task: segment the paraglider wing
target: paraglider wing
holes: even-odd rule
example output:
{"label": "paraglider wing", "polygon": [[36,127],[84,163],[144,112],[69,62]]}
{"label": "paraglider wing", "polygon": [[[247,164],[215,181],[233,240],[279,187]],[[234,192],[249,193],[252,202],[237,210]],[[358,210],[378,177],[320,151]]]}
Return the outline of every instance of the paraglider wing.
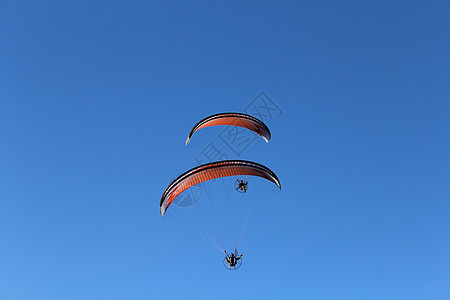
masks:
{"label": "paraglider wing", "polygon": [[271,134],[267,126],[260,120],[252,116],[246,114],[240,113],[219,113],[205,118],[200,121],[194,126],[190,132],[186,141],[186,146],[187,146],[194,132],[202,128],[208,127],[210,126],[225,125],[242,127],[253,131],[259,135],[267,142],[271,139]]}
{"label": "paraglider wing", "polygon": [[177,196],[181,194],[184,191],[195,185],[212,179],[231,176],[242,175],[248,175],[257,176],[268,180],[276,184],[281,190],[281,184],[275,173],[268,168],[260,164],[254,162],[242,160],[226,160],[222,161],[212,162],[198,166],[184,173],[177,178],[167,187],[162,196],[160,202],[160,211],[163,217],[167,209]]}

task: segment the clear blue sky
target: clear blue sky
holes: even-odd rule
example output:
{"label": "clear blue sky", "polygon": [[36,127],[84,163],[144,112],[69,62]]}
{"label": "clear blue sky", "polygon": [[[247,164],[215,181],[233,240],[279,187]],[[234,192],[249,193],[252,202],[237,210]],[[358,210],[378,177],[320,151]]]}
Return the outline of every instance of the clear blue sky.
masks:
{"label": "clear blue sky", "polygon": [[[198,1],[0,1],[0,299],[388,299],[450,299],[450,84],[449,1],[222,1],[218,2]],[[192,124],[213,112],[242,111],[262,90],[284,111],[282,115],[267,121],[274,138],[264,147],[265,163],[277,173],[284,187],[279,198],[267,204],[245,242],[245,260],[241,269],[233,273],[223,269],[221,253],[194,235],[186,233],[160,216],[158,202],[170,179],[194,165],[193,154],[183,145]]]}

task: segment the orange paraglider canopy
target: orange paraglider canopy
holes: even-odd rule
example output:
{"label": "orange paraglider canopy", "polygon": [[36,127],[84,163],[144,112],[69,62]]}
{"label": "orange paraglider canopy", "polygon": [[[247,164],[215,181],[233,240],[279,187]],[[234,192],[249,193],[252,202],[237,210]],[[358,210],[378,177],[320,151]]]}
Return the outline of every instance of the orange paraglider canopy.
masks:
{"label": "orange paraglider canopy", "polygon": [[193,134],[199,129],[211,126],[225,125],[242,127],[250,130],[260,135],[267,143],[271,138],[271,134],[267,126],[260,120],[252,116],[246,114],[240,113],[221,113],[212,115],[205,118],[198,122],[191,130],[186,141],[186,147],[191,139]]}
{"label": "orange paraglider canopy", "polygon": [[275,173],[268,168],[260,164],[254,162],[242,160],[226,160],[222,161],[212,162],[198,166],[182,174],[171,183],[166,189],[161,197],[160,206],[160,211],[163,217],[166,211],[175,198],[184,191],[197,184],[216,178],[240,175],[248,175],[257,176],[268,180],[276,184],[281,190],[281,184]]}

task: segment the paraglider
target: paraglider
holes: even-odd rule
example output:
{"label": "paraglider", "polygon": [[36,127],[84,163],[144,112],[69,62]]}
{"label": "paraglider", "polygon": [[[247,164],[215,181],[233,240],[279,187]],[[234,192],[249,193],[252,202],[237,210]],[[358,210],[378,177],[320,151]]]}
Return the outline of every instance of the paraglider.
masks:
{"label": "paraglider", "polygon": [[244,160],[224,160],[201,165],[187,171],[179,176],[169,184],[162,196],[160,202],[160,211],[162,216],[164,216],[168,208],[177,196],[189,188],[197,184],[210,180],[222,177],[241,175],[248,175],[257,176],[268,180],[274,183],[281,189],[281,184],[275,173],[268,168],[258,163]]}
{"label": "paraglider", "polygon": [[226,255],[224,259],[224,265],[227,269],[232,270],[236,270],[241,266],[242,262],[241,257],[242,259],[243,254],[241,254],[239,255],[237,250],[236,248],[234,254],[232,251],[229,255],[224,249],[224,251]]}
{"label": "paraglider", "polygon": [[236,126],[248,129],[258,134],[267,142],[271,139],[271,134],[269,128],[260,120],[252,116],[246,114],[240,113],[221,113],[212,115],[205,118],[198,122],[191,130],[187,138],[186,142],[186,146],[188,145],[194,133],[198,130],[205,127],[221,125]]}
{"label": "paraglider", "polygon": [[239,192],[240,193],[246,193],[247,191],[248,181],[247,181],[236,179],[235,186],[235,190]]}
{"label": "paraglider", "polygon": [[[281,190],[281,184],[276,174],[266,166],[249,160],[232,159],[215,161],[199,165],[181,174],[170,183],[162,194],[159,205],[161,215],[165,216],[170,206],[174,203],[202,232],[199,236],[226,254],[222,264],[229,270],[237,270],[242,264],[242,258],[243,254],[239,254],[237,248],[245,235],[250,217],[256,211],[255,207],[257,203],[265,204],[261,198],[270,195],[264,188],[275,190]],[[219,113],[205,118],[198,122],[190,131],[186,141],[186,147],[197,130],[207,127],[220,125],[241,127],[254,132],[267,142],[271,139],[271,134],[267,126],[260,120],[252,116],[241,113]],[[235,248],[234,252],[227,253],[225,249],[217,216],[224,216],[228,214],[220,212],[227,210],[226,200],[228,200],[229,215]],[[199,191],[204,191],[204,197],[210,201],[188,201],[189,205],[179,205],[183,202],[175,199],[183,199],[182,193],[187,190],[191,191],[194,186],[200,187]],[[220,186],[220,182],[223,183],[224,192],[209,195],[208,188]],[[197,220],[189,214],[195,207],[203,220]],[[238,212],[239,218],[238,222],[233,223],[233,215],[232,211],[235,207]],[[208,227],[217,228],[219,237],[207,231]],[[214,185],[215,179],[219,179],[218,184]],[[239,193],[229,192],[232,188]],[[248,190],[250,180],[252,189]],[[244,207],[248,209],[248,214],[242,213],[246,211]]]}

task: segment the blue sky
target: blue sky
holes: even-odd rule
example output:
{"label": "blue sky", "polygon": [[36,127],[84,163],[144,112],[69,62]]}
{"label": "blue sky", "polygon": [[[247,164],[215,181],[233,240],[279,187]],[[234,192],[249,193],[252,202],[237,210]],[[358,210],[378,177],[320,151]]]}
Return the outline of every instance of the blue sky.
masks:
{"label": "blue sky", "polygon": [[[449,77],[449,3],[445,1],[389,1],[379,2],[345,1],[246,1],[242,2],[170,1],[1,1],[0,10],[0,299],[449,299],[450,295]],[[283,112],[265,120],[272,131],[272,141],[257,150],[266,164],[278,174],[283,186],[281,194],[265,206],[243,244],[245,260],[240,270],[233,272],[223,269],[222,254],[193,234],[188,233],[159,215],[158,202],[170,179],[195,165],[196,148],[186,149],[184,142],[192,125],[209,114],[226,111],[242,111],[263,91]]]}

